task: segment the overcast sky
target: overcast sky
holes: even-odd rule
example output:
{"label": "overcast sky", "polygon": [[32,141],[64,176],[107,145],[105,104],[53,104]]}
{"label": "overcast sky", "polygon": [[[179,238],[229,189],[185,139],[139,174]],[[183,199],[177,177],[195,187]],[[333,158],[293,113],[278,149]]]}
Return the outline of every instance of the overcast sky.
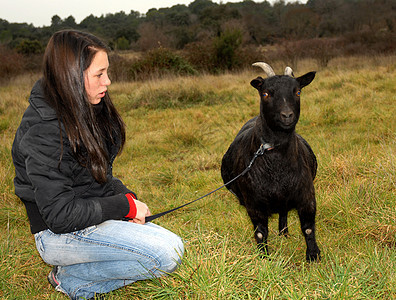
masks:
{"label": "overcast sky", "polygon": [[[46,26],[50,25],[52,16],[57,15],[64,20],[71,15],[75,18],[76,23],[80,23],[83,19],[91,14],[98,17],[102,15],[124,11],[127,15],[132,10],[145,14],[150,8],[159,8],[170,7],[177,4],[183,4],[187,5],[195,0],[0,0],[0,19],[4,19],[11,23],[25,23],[32,24],[36,27]],[[220,3],[235,2],[241,2],[244,0],[230,0],[222,1],[212,0],[212,2]],[[308,0],[299,0],[300,3],[306,3]],[[298,2],[295,0],[289,0],[288,2]],[[271,4],[277,0],[270,0]],[[263,1],[254,1],[258,3]]]}

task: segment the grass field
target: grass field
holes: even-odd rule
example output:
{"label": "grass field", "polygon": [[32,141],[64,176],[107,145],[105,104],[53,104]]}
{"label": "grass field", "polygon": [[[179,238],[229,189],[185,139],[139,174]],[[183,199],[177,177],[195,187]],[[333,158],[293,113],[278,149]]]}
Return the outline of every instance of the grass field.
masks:
{"label": "grass field", "polygon": [[[270,220],[269,246],[271,259],[261,259],[257,251],[249,218],[236,199],[225,189],[185,208],[159,219],[154,222],[176,232],[184,239],[186,252],[179,270],[167,277],[139,282],[108,294],[109,299],[396,299],[396,57],[334,59],[330,67],[318,71],[316,79],[302,92],[302,109],[297,131],[308,140],[317,156],[319,167],[315,183],[317,198],[317,240],[322,253],[322,261],[308,264],[305,260],[305,244],[295,211],[290,214],[289,226],[290,238],[277,236],[277,216]],[[113,172],[146,202],[154,213],[175,207],[207,193],[222,184],[219,170],[222,156],[244,122],[258,113],[259,103],[257,92],[249,84],[250,80],[261,74],[258,68],[238,74],[177,78],[137,83],[114,83],[109,90],[127,125],[127,143],[123,153],[116,161]],[[14,172],[10,151],[15,132],[27,103],[29,93],[37,75],[19,77],[0,87],[0,238],[0,299],[67,299],[48,285],[46,277],[51,268],[39,259],[23,206],[14,193],[13,181]],[[300,62],[296,76],[317,68],[312,61]],[[280,73],[285,66],[275,65],[276,72]]]}

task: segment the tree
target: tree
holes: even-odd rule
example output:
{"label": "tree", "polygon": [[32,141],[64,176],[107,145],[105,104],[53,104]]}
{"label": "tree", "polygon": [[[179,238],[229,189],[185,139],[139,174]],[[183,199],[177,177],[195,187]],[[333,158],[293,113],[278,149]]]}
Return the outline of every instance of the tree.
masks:
{"label": "tree", "polygon": [[62,20],[58,15],[54,15],[51,19],[51,27],[59,27],[61,25],[62,21]]}
{"label": "tree", "polygon": [[12,34],[11,31],[7,30],[4,30],[0,31],[0,44],[7,44],[11,42],[13,37],[12,38]]}
{"label": "tree", "polygon": [[65,19],[62,23],[63,28],[64,27],[71,28],[76,28],[77,26],[76,21],[75,23],[75,19],[74,17],[70,15],[70,16]]}
{"label": "tree", "polygon": [[157,27],[151,23],[147,22],[140,25],[138,31],[140,37],[136,44],[140,51],[145,51],[163,46],[168,48],[173,41],[162,31],[162,29]]}
{"label": "tree", "polygon": [[284,16],[282,17],[282,21],[283,33],[286,37],[290,36],[296,38],[311,38],[316,36],[317,31],[316,29],[319,24],[319,16],[310,9],[301,5],[296,6],[292,8],[285,12]]}
{"label": "tree", "polygon": [[250,38],[250,42],[256,44],[266,44],[271,43],[279,30],[274,23],[274,18],[271,5],[266,0],[261,3],[256,3],[252,1],[244,1],[241,5],[240,10],[245,27],[248,34]]}
{"label": "tree", "polygon": [[188,7],[193,14],[200,15],[202,11],[206,9],[207,8],[216,6],[218,5],[209,0],[195,0],[194,2],[190,3]]}

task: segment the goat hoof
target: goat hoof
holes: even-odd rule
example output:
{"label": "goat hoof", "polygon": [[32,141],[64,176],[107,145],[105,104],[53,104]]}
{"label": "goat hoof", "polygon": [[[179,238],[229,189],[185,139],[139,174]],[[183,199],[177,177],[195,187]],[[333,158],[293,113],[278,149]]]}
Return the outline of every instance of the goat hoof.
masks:
{"label": "goat hoof", "polygon": [[259,249],[260,254],[260,258],[265,259],[269,259],[269,253],[268,248],[265,244],[261,243],[258,243],[257,246],[258,251]]}
{"label": "goat hoof", "polygon": [[271,259],[269,255],[262,252],[261,252],[259,256],[259,258],[265,260],[263,259],[270,261],[271,261]]}
{"label": "goat hoof", "polygon": [[306,256],[306,260],[309,262],[313,262],[322,260],[321,259],[320,253],[319,249],[316,251],[315,251],[308,253],[307,251]]}

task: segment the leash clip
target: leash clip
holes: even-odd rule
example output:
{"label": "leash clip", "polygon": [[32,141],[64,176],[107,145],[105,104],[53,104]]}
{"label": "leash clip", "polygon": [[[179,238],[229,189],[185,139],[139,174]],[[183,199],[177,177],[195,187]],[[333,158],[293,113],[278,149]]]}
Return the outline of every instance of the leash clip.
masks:
{"label": "leash clip", "polygon": [[257,150],[256,155],[258,156],[263,155],[265,151],[268,151],[274,149],[274,146],[270,145],[272,144],[266,143],[265,144],[261,144],[260,148]]}
{"label": "leash clip", "polygon": [[268,143],[264,143],[266,144],[261,144],[259,148],[255,153],[254,157],[253,157],[248,166],[244,171],[242,174],[244,174],[251,169],[252,166],[254,162],[257,157],[263,155],[265,151],[272,150],[274,147]]}

